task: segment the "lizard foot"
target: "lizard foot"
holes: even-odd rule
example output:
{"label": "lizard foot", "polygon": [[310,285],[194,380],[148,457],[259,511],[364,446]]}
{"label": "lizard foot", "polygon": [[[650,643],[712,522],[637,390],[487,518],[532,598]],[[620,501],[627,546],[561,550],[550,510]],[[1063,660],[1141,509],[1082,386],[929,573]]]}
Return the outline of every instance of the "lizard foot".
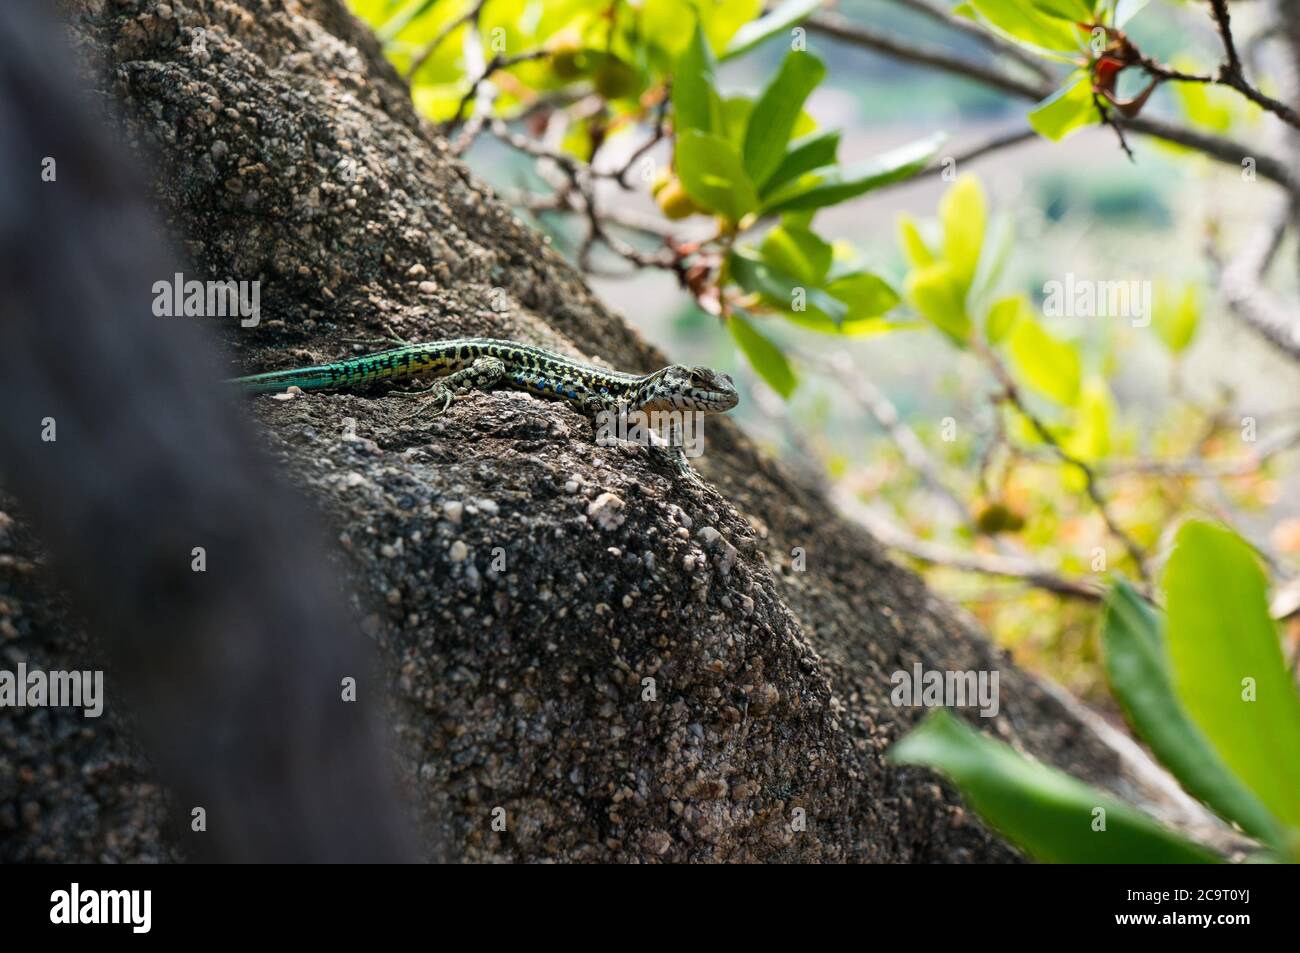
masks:
{"label": "lizard foot", "polygon": [[448,410],[454,399],[454,393],[449,389],[440,385],[435,385],[427,389],[419,391],[397,392],[398,396],[422,398],[416,408],[402,418],[403,422],[410,422],[426,417],[431,420],[441,416]]}

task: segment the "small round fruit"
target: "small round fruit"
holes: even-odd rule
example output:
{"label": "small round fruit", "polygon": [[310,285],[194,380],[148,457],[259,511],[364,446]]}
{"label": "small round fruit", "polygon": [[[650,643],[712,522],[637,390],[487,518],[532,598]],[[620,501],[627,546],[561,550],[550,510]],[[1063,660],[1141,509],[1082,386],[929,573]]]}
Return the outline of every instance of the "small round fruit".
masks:
{"label": "small round fruit", "polygon": [[551,58],[551,69],[557,78],[566,82],[575,80],[584,74],[583,56],[581,50],[574,48],[567,48],[555,52]]}
{"label": "small round fruit", "polygon": [[656,197],[657,202],[664,215],[671,220],[680,220],[703,211],[686,192],[678,179],[674,178],[661,188]]}
{"label": "small round fruit", "polygon": [[666,167],[659,167],[651,181],[651,193],[656,199],[666,186],[673,181],[674,177],[670,169]]}
{"label": "small round fruit", "polygon": [[607,60],[597,69],[594,80],[596,90],[606,101],[630,97],[639,90],[638,73],[631,67],[617,60]]}
{"label": "small round fruit", "polygon": [[990,503],[978,515],[977,522],[979,529],[986,534],[991,535],[1007,532],[1016,532],[1024,528],[1025,522],[1023,516],[1001,503]]}

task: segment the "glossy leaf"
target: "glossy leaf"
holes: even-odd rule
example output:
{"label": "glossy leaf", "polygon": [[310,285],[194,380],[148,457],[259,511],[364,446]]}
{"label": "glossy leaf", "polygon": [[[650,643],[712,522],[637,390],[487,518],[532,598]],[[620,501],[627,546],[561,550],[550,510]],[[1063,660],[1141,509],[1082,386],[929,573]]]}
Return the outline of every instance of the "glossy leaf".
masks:
{"label": "glossy leaf", "polygon": [[800,176],[772,194],[764,202],[763,211],[769,213],[819,208],[840,203],[881,186],[909,178],[925,167],[937,152],[946,137],[939,135],[916,142],[871,159],[849,165],[831,166]]}
{"label": "glossy leaf", "polygon": [[1284,831],[1262,803],[1233,775],[1183,709],[1174,692],[1169,657],[1160,617],[1129,583],[1120,579],[1107,595],[1102,631],[1106,671],[1113,690],[1131,723],[1165,767],[1171,771],[1189,794],[1200,800],[1226,819],[1237,822],[1245,831],[1285,853],[1287,848]]}
{"label": "glossy leaf", "polygon": [[755,103],[745,96],[732,96],[722,101],[720,115],[720,128],[715,130],[739,148],[743,146],[746,131]]}
{"label": "glossy leaf", "polygon": [[717,130],[719,121],[719,104],[715,86],[712,55],[702,29],[697,24],[690,42],[678,61],[674,73],[672,91],[675,130],[679,135],[693,129],[708,133]]}
{"label": "glossy leaf", "polygon": [[750,118],[744,141],[744,164],[751,181],[761,188],[780,165],[806,98],[825,76],[825,66],[818,58],[806,52],[792,51],[785,58],[777,74],[761,95]]}
{"label": "glossy leaf", "polygon": [[757,206],[758,199],[753,186],[745,173],[739,152],[733,144],[720,136],[695,130],[690,130],[678,136],[675,167],[686,193],[700,206],[723,215],[732,221],[737,221]]}
{"label": "glossy leaf", "polygon": [[1091,379],[1083,386],[1077,404],[1077,413],[1071,428],[1064,441],[1065,450],[1075,458],[1091,463],[1104,459],[1111,451],[1111,421],[1113,414],[1111,395],[1106,383],[1100,379]]}
{"label": "glossy leaf", "polygon": [[1044,137],[1053,141],[1060,141],[1079,129],[1096,122],[1100,119],[1093,97],[1091,81],[1085,73],[1077,72],[1069,78],[1064,86],[1051,96],[1041,102],[1028,116],[1029,123],[1034,130]]}
{"label": "glossy leaf", "polygon": [[760,196],[765,198],[790,181],[806,173],[835,164],[841,134],[837,129],[813,134],[796,140],[790,144],[781,161],[760,190]]}
{"label": "glossy leaf", "polygon": [[954,14],[969,17],[1013,41],[1041,52],[1056,54],[1057,58],[1063,58],[1084,48],[1086,36],[1068,21],[1044,13],[1036,9],[1026,0],[966,0],[953,9]]}
{"label": "glossy leaf", "polygon": [[1093,19],[1093,4],[1084,0],[1030,0],[1030,5],[1039,12],[1054,17],[1061,18],[1073,23],[1090,23]]}
{"label": "glossy leaf", "polygon": [[1200,304],[1196,286],[1188,284],[1179,294],[1169,287],[1161,287],[1157,293],[1152,323],[1160,339],[1173,354],[1180,354],[1189,347],[1195,335],[1200,320]]}
{"label": "glossy leaf", "polygon": [[838,277],[826,286],[826,290],[830,295],[846,304],[849,308],[845,321],[851,323],[882,317],[899,305],[901,297],[884,279],[870,272],[857,272]]}
{"label": "glossy leaf", "polygon": [[912,266],[918,268],[933,264],[937,259],[935,253],[926,242],[915,219],[907,215],[901,215],[898,220],[899,240],[905,256]]}
{"label": "glossy leaf", "polygon": [[907,277],[906,290],[908,299],[918,312],[957,343],[963,346],[969,341],[974,328],[965,307],[965,287],[947,262],[936,263],[914,271]]}
{"label": "glossy leaf", "polygon": [[1007,342],[1010,355],[1020,375],[1031,388],[1059,404],[1070,406],[1075,404],[1079,396],[1081,385],[1081,362],[1078,351],[1073,345],[1059,340],[1046,331],[1032,315],[1023,313],[1008,335]]}
{"label": "glossy leaf", "polygon": [[641,38],[657,53],[666,54],[671,64],[684,53],[691,41],[694,29],[683,29],[684,25],[695,24],[699,13],[691,0],[643,0],[637,24]]}
{"label": "glossy leaf", "polygon": [[763,8],[763,0],[708,0],[704,2],[692,0],[693,4],[699,11],[703,21],[705,31],[712,50],[719,53],[725,51],[738,32],[747,24],[758,18]]}
{"label": "glossy leaf", "polygon": [[[1004,743],[990,739],[957,720],[945,710],[937,710],[891,749],[889,758],[896,763],[930,766],[944,773],[959,788],[965,800],[981,817],[1040,861],[1060,863],[1214,863],[1220,859],[1160,825],[1137,810],[1061,772],[1019,754]],[[1104,830],[1094,829],[1104,815]]]}
{"label": "glossy leaf", "polygon": [[771,267],[788,275],[805,285],[820,286],[829,271],[832,260],[832,247],[808,228],[790,224],[786,224],[772,229],[765,237],[761,246],[764,262]]}
{"label": "glossy leaf", "polygon": [[754,328],[750,322],[738,314],[734,314],[727,319],[728,328],[733,338],[755,371],[782,397],[788,399],[797,385],[797,379],[788,361],[778,347]]}
{"label": "glossy leaf", "polygon": [[1225,763],[1284,824],[1300,828],[1300,699],[1282,656],[1277,630],[1268,612],[1265,578],[1256,555],[1247,543],[1224,527],[1191,520],[1180,528],[1162,579],[1168,614],[1167,628],[1175,691],[1183,706]]}
{"label": "glossy leaf", "polygon": [[742,26],[731,38],[720,59],[726,60],[746,52],[771,37],[788,30],[806,18],[821,5],[822,0],[786,0],[765,15]]}
{"label": "glossy leaf", "polygon": [[958,281],[969,290],[978,267],[987,221],[987,204],[982,187],[974,176],[968,174],[960,177],[944,195],[940,203],[939,212],[944,234],[943,255]]}
{"label": "glossy leaf", "polygon": [[792,179],[810,171],[834,164],[840,140],[840,131],[829,131],[808,136],[791,143],[776,169],[760,189],[760,196],[765,198]]}
{"label": "glossy leaf", "polygon": [[829,323],[837,327],[848,317],[849,308],[845,303],[831,296],[823,289],[799,279],[770,265],[750,249],[734,249],[728,260],[728,270],[732,278],[746,291],[761,296],[765,304],[788,314],[808,313],[812,322],[817,325]]}
{"label": "glossy leaf", "polygon": [[998,344],[1007,338],[1022,314],[1030,312],[1028,301],[1022,296],[1012,296],[998,301],[990,308],[985,320],[985,339],[992,344]]}

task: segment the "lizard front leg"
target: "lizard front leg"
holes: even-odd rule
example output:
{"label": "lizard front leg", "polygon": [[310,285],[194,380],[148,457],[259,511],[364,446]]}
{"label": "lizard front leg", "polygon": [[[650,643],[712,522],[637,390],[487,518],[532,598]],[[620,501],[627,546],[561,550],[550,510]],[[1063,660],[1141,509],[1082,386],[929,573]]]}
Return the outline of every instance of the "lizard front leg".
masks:
{"label": "lizard front leg", "polygon": [[[504,362],[494,357],[481,357],[469,366],[437,380],[426,391],[408,392],[403,396],[420,396],[424,398],[416,409],[406,417],[408,421],[427,415],[432,419],[445,413],[457,396],[461,396],[475,390],[486,390],[496,385],[507,374]],[[434,411],[429,413],[430,409],[435,407]]]}
{"label": "lizard front leg", "polygon": [[[583,411],[593,420],[594,436],[597,443],[603,445],[616,442],[616,438],[611,440],[607,435],[613,427],[615,434],[630,432],[627,422],[620,419],[636,410],[625,404],[614,403],[606,394],[590,393],[582,399]],[[646,442],[632,441],[637,444],[645,446],[649,455],[663,460],[679,474],[699,483],[699,478],[687,462],[675,430],[666,443],[647,425],[645,430]]]}

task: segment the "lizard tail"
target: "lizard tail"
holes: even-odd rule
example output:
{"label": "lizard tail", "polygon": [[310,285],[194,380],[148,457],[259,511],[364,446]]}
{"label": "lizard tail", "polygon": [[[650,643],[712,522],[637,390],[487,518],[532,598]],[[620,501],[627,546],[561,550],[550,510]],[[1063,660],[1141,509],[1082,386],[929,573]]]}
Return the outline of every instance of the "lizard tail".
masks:
{"label": "lizard tail", "polygon": [[280,392],[291,386],[296,386],[304,390],[320,389],[336,385],[338,378],[337,369],[330,365],[320,365],[310,367],[282,370],[229,379],[228,383],[235,385],[245,394],[253,395]]}

